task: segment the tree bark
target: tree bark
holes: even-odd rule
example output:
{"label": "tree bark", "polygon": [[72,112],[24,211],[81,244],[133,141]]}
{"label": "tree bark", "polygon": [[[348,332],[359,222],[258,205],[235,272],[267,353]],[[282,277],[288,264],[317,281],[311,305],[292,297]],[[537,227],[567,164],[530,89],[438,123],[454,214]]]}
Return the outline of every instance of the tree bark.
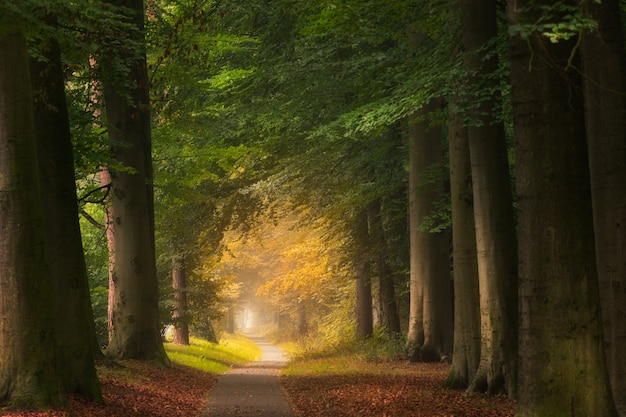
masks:
{"label": "tree bark", "polygon": [[[518,416],[616,416],[616,411],[612,399],[606,367],[594,244],[590,184],[587,154],[581,79],[573,67],[579,64],[578,57],[574,54],[577,38],[552,44],[543,34],[533,33],[526,39],[516,36],[510,38],[511,67],[518,197],[520,306],[519,349]],[[510,25],[518,24],[520,17],[515,10],[526,10],[526,17],[535,22],[539,15],[538,8],[525,9],[527,1],[511,0],[509,4]]]}
{"label": "tree bark", "polygon": [[[154,240],[154,222],[152,188],[152,172],[148,80],[145,56],[145,52],[132,60],[128,75],[132,81],[132,87],[118,83],[110,79],[103,80],[105,102],[109,136],[112,142],[119,145],[112,148],[113,157],[127,169],[120,170],[108,169],[111,180],[111,206],[114,217],[112,224],[115,246],[112,280],[114,284],[110,339],[107,354],[116,358],[154,360],[164,363],[169,363],[161,340]],[[125,34],[133,42],[143,43],[143,2],[139,0],[110,1],[118,6],[126,6],[132,20],[137,26],[141,39]]]}
{"label": "tree bark", "polygon": [[481,358],[479,368],[470,386],[470,391],[506,392],[515,397],[517,377],[517,253],[511,184],[503,123],[496,118],[500,103],[499,79],[493,76],[498,68],[497,56],[487,44],[497,37],[496,0],[465,0],[461,3],[462,27],[462,45],[467,52],[466,67],[477,72],[472,87],[480,86],[482,97],[472,97],[473,109],[469,110],[470,121],[467,129],[471,163],[475,230],[480,293],[481,327]]}
{"label": "tree bark", "polygon": [[[100,402],[102,398],[94,364],[93,343],[96,337],[79,222],[72,148],[60,48],[56,40],[51,40],[42,52],[46,60],[30,59],[31,78],[34,94],[34,123],[42,201],[45,208],[43,214],[46,236],[46,255],[51,277],[54,301],[55,332],[60,355],[63,384],[67,393],[77,393]],[[58,239],[63,235],[63,244],[58,244]]]}
{"label": "tree bark", "polygon": [[356,334],[358,339],[365,339],[371,337],[373,333],[372,291],[371,290],[371,267],[368,254],[367,255],[368,230],[367,211],[363,210],[357,214],[354,223],[355,272],[356,282],[356,307],[357,329]]}
{"label": "tree bark", "polygon": [[[115,217],[113,211],[111,194],[109,193],[105,201],[104,214],[104,222],[106,229],[108,256],[108,294],[107,317],[107,321],[108,339],[111,340],[113,332],[113,310],[116,290],[115,287],[114,273],[115,257],[115,238],[113,226]],[[102,186],[111,187],[111,177],[108,169],[103,167],[100,171],[100,182]]]}
{"label": "tree bark", "polygon": [[450,184],[452,221],[452,247],[454,287],[454,345],[451,370],[445,385],[455,388],[467,388],[477,371],[480,360],[481,336],[479,298],[479,286],[475,232],[471,168],[467,130],[463,123],[461,116],[457,113],[457,102],[453,97],[449,103],[450,114],[448,123]]}
{"label": "tree bark", "polygon": [[395,288],[392,271],[387,260],[387,247],[382,219],[380,199],[377,199],[368,205],[368,216],[370,231],[370,246],[375,250],[376,273],[378,280],[378,288],[380,304],[380,325],[394,334],[401,334],[400,322],[395,293]]}
{"label": "tree bark", "polygon": [[172,262],[172,284],[174,291],[174,296],[175,302],[173,315],[174,323],[174,333],[173,344],[189,345],[189,329],[188,316],[187,287],[186,271],[184,259],[175,256]]}
{"label": "tree bark", "polygon": [[599,4],[591,3],[591,10],[598,23],[598,30],[584,35],[581,46],[584,73],[587,135],[594,216],[595,244],[607,361],[613,396],[620,416],[626,416],[626,339],[626,233],[626,101],[624,94],[626,87],[626,61],[619,1],[609,0]]}
{"label": "tree bark", "polygon": [[412,352],[413,360],[439,361],[445,356],[450,356],[453,348],[452,343],[453,334],[452,311],[448,257],[448,239],[444,233],[432,233],[427,230],[420,230],[426,217],[435,210],[435,202],[442,196],[443,188],[439,178],[431,178],[435,164],[441,163],[442,153],[442,132],[440,128],[430,127],[426,116],[439,108],[439,100],[430,102],[418,115],[412,115],[409,128],[410,170],[409,176],[411,253],[410,304],[408,342]]}
{"label": "tree bark", "polygon": [[31,86],[26,40],[20,31],[4,27],[0,34],[0,358],[0,404],[47,408],[65,404],[65,396],[62,392],[58,353],[55,340],[50,277],[46,264],[44,240],[45,236],[38,178]]}

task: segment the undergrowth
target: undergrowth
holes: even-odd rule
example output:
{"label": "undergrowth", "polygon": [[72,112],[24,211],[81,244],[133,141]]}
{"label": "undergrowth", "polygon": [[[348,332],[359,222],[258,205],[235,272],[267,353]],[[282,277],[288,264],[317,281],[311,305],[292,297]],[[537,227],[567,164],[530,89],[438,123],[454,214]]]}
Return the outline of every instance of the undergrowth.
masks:
{"label": "undergrowth", "polygon": [[404,337],[377,329],[372,337],[365,340],[357,340],[346,338],[342,340],[331,340],[315,335],[311,335],[292,343],[281,345],[284,349],[288,351],[292,360],[283,373],[287,375],[318,374],[344,374],[381,373],[380,363],[405,362],[409,358],[406,351]]}

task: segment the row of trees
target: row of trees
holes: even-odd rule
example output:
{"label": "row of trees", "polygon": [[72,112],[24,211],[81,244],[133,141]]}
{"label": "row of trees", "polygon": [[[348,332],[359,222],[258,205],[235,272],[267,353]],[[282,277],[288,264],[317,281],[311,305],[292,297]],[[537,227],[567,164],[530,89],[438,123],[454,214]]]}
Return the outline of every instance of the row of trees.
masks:
{"label": "row of trees", "polygon": [[[505,392],[519,399],[519,415],[568,415],[579,410],[591,415],[615,415],[615,403],[623,414],[623,359],[618,359],[623,341],[622,307],[614,302],[623,295],[623,218],[624,154],[622,74],[623,46],[619,2],[560,2],[553,4],[464,1],[459,4],[399,2],[392,5],[358,1],[333,4],[290,2],[253,10],[254,22],[264,22],[262,28],[245,27],[260,38],[253,70],[233,89],[254,104],[241,116],[262,132],[270,149],[285,154],[282,173],[296,202],[306,201],[317,218],[332,218],[336,228],[352,236],[358,337],[368,337],[373,332],[371,278],[396,277],[407,262],[389,263],[390,239],[399,236],[392,225],[404,197],[397,191],[409,183],[411,300],[408,321],[408,341],[417,357],[435,360],[452,353],[450,384],[478,391]],[[450,297],[448,234],[436,215],[446,188],[442,167],[449,166],[455,306]],[[617,111],[608,134],[604,110]],[[376,206],[383,212],[383,234],[378,233]],[[374,247],[382,244],[382,258]],[[384,278],[376,286],[384,292]],[[293,153],[293,141],[301,146]],[[612,160],[598,161],[600,154]]]}
{"label": "row of trees", "polygon": [[[312,310],[319,315],[302,330],[356,307],[355,337],[366,338],[374,332],[374,322],[395,334],[406,333],[411,356],[428,360],[453,359],[449,385],[477,391],[505,392],[519,399],[519,415],[609,415],[624,414],[624,224],[623,38],[618,1],[504,3],[484,0],[431,2],[350,0],[337,4],[307,1],[187,2],[149,1],[145,18],[142,1],[110,2],[103,8],[61,1],[50,9],[34,0],[0,9],[0,123],[2,154],[2,303],[2,358],[0,365],[0,398],[9,403],[62,404],[65,391],[100,398],[92,358],[98,354],[93,326],[88,300],[86,269],[80,243],[70,128],[81,187],[88,183],[80,169],[89,164],[93,175],[102,170],[103,183],[86,189],[83,203],[101,187],[106,190],[110,253],[108,355],[167,361],[161,342],[157,284],[172,269],[178,290],[176,307],[183,308],[188,294],[192,316],[178,310],[176,324],[192,323],[200,330],[205,319],[218,317],[214,297],[231,282],[227,275],[220,280],[220,243],[227,228],[250,232],[259,212],[275,220],[287,206],[302,212],[295,226],[322,227],[300,247],[273,249],[282,259],[264,290],[280,298],[295,319]],[[63,68],[69,77],[71,118],[64,114]],[[107,132],[111,141],[84,141],[84,132]],[[358,284],[352,296],[344,293],[351,278]],[[88,103],[76,118],[77,96]],[[148,109],[148,87],[152,94],[152,118]],[[36,52],[29,63],[27,40]],[[72,244],[53,245],[60,235]]]}
{"label": "row of trees", "polygon": [[[62,60],[63,48],[69,48],[66,57],[81,59],[75,67],[89,63],[98,65],[98,89],[90,92],[90,101],[106,101],[106,114],[111,154],[101,156],[102,161],[108,160],[109,213],[111,270],[110,337],[107,353],[113,357],[167,360],[160,336],[154,239],[147,73],[143,37],[143,1],[98,4],[59,2],[51,6],[34,1],[1,5],[0,36],[2,46],[0,72],[2,104],[1,108],[2,166],[2,269],[1,338],[0,401],[5,404],[43,407],[64,405],[68,394],[78,393],[97,401],[102,400],[93,360],[102,354],[97,344],[89,293],[87,272],[79,225],[71,126],[66,98],[66,71],[72,67]],[[92,42],[98,35],[104,37],[97,50]]]}

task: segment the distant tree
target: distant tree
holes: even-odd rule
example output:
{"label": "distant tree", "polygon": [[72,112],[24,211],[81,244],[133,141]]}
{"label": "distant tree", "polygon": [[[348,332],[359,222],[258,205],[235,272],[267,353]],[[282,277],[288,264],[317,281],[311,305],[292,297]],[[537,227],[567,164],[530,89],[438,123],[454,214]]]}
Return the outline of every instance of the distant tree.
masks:
{"label": "distant tree", "polygon": [[174,333],[173,344],[189,345],[189,334],[188,311],[187,292],[188,290],[185,263],[183,259],[179,257],[172,260],[172,285],[175,291],[174,296],[175,302],[173,315],[174,323]]}
{"label": "distant tree", "polygon": [[38,173],[32,100],[32,93],[26,40],[24,35],[14,23],[6,24],[5,11],[0,8],[0,104],[0,191],[0,357],[0,402],[4,405],[22,405],[45,408],[65,404],[65,399],[59,369],[60,364],[56,342],[50,277],[45,258],[45,236]]}
{"label": "distant tree", "polygon": [[584,76],[586,127],[591,179],[596,253],[604,327],[607,360],[613,395],[620,415],[626,416],[626,266],[624,259],[626,250],[626,152],[626,61],[620,3],[615,0],[590,3],[591,17],[597,21],[597,28],[583,35],[581,44],[582,66]]}
{"label": "distant tree", "polygon": [[309,332],[309,326],[307,318],[306,308],[306,304],[304,300],[298,300],[297,303],[296,327],[299,336],[306,336]]}
{"label": "distant tree", "polygon": [[391,332],[398,335],[401,333],[400,320],[397,304],[393,274],[393,271],[389,263],[388,246],[383,225],[381,205],[380,199],[376,199],[368,205],[369,235],[370,247],[373,252],[372,260],[375,267],[375,274],[378,279],[378,296],[380,312],[379,314],[381,326]]}
{"label": "distant tree", "polygon": [[371,278],[371,263],[367,252],[368,244],[368,222],[366,210],[361,210],[355,217],[353,226],[354,252],[354,273],[356,280],[356,334],[358,339],[365,339],[373,336],[373,320],[372,301]]}
{"label": "distant tree", "polygon": [[[611,393],[606,364],[594,242],[592,209],[581,75],[576,69],[580,64],[577,47],[577,31],[553,43],[542,31],[535,31],[535,23],[542,17],[552,24],[559,16],[544,15],[552,2],[513,1],[509,2],[511,31],[519,33],[510,38],[510,47],[516,165],[516,184],[518,199],[520,325],[519,330],[519,354],[518,413],[519,417],[556,415],[563,416],[585,415],[602,416],[617,416]],[[579,2],[565,2],[560,5],[576,12]]]}

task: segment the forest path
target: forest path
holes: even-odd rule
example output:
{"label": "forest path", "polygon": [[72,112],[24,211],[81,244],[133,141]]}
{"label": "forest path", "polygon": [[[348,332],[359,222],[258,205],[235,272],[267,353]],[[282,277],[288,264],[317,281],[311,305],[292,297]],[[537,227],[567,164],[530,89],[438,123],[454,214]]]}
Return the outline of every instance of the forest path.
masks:
{"label": "forest path", "polygon": [[262,349],[262,358],[246,366],[233,369],[220,376],[217,382],[209,393],[209,398],[199,417],[224,417],[228,416],[267,417],[295,417],[279,383],[279,370],[286,365],[287,359],[283,350],[262,338],[254,336],[247,336]]}

